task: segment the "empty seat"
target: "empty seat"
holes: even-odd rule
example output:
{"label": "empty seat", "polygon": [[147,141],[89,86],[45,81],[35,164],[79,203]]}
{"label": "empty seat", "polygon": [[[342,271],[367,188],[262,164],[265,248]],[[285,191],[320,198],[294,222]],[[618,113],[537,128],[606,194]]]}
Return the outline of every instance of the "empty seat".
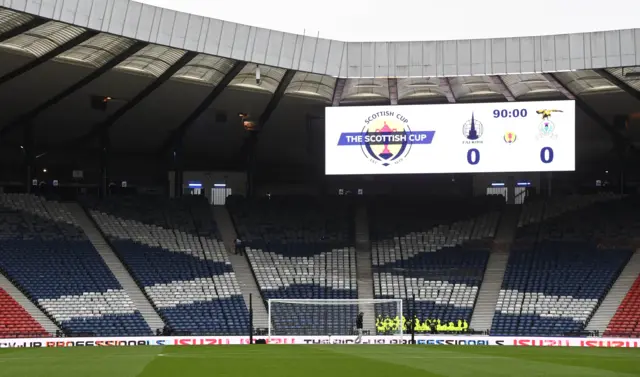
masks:
{"label": "empty seat", "polygon": [[614,316],[608,325],[604,334],[605,336],[624,337],[632,337],[636,338],[640,337],[640,275],[636,280],[618,308]]}
{"label": "empty seat", "polygon": [[545,242],[536,250],[512,250],[505,274],[503,284],[499,296],[491,330],[491,334],[505,336],[516,335],[561,336],[580,333],[584,330],[585,326],[617,277],[632,253],[628,250],[608,250],[596,249],[588,243]]}
{"label": "empty seat", "polygon": [[[238,230],[239,237],[243,240],[252,269],[265,299],[357,299],[355,252],[351,220],[353,216],[347,198],[275,197],[251,200],[239,197],[228,197],[227,205]],[[341,335],[352,334],[359,305],[301,305],[277,303],[272,305],[272,321],[274,334],[303,335]]]}
{"label": "empty seat", "polygon": [[151,331],[129,297],[63,205],[57,202],[26,194],[1,194],[0,199],[0,265],[7,275],[33,302],[54,319],[66,334],[82,333],[106,336],[149,335]]}
{"label": "empty seat", "polygon": [[[443,325],[453,322],[453,326],[448,327],[449,332],[467,329],[489,254],[488,242],[494,237],[504,199],[495,197],[480,198],[468,201],[452,199],[429,200],[414,198],[408,200],[384,197],[371,202],[370,206],[374,280],[374,294],[376,298],[404,298],[403,315],[407,316],[412,310],[422,323],[428,320],[439,321]],[[395,304],[380,304],[376,306],[377,316],[394,318],[399,316]],[[420,332],[428,331],[427,327],[421,327],[416,330]],[[379,328],[379,332],[387,332],[385,328]],[[415,304],[410,302],[415,297]]]}
{"label": "empty seat", "polygon": [[4,290],[0,287],[0,338],[35,337],[45,337],[50,336],[42,326],[17,302]]}
{"label": "empty seat", "polygon": [[248,327],[248,312],[241,291],[212,217],[210,206],[203,197],[190,197],[177,200],[169,200],[155,197],[138,196],[134,197],[115,197],[102,201],[86,201],[89,212],[108,239],[137,282],[144,290],[154,306],[168,325],[177,333],[199,335],[237,335],[246,334]]}

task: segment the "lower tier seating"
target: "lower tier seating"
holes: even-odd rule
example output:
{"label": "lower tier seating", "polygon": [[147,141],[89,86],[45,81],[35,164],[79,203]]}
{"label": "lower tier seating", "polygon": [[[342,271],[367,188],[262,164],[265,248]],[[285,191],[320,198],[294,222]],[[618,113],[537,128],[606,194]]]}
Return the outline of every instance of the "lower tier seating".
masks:
{"label": "lower tier seating", "polygon": [[0,338],[35,337],[43,337],[50,336],[42,326],[19,304],[4,290],[0,287]]}
{"label": "lower tier seating", "polygon": [[539,246],[538,250],[513,250],[509,259],[498,301],[491,331],[492,335],[508,336],[514,335],[561,336],[580,333],[616,279],[631,255],[631,250],[610,250],[596,249],[591,244],[582,242],[545,242]]}
{"label": "lower tier seating", "polygon": [[640,337],[640,275],[634,283],[621,304],[618,308],[614,316],[610,322],[604,334],[606,336],[636,337]]}
{"label": "lower tier seating", "polygon": [[[468,326],[489,255],[489,242],[495,235],[500,216],[499,210],[505,200],[499,198],[487,197],[467,202],[451,199],[433,202],[407,201],[383,201],[379,204],[373,203],[370,207],[372,216],[372,243],[375,298],[399,298],[404,300],[403,315],[416,315],[419,322],[416,332],[427,332],[432,330],[428,323],[437,324],[437,331],[459,332],[466,330]],[[399,315],[395,304],[381,304],[376,307],[379,334],[397,331],[398,322],[393,322]],[[415,304],[411,303],[415,296]]]}
{"label": "lower tier seating", "polygon": [[38,306],[56,320],[63,331],[68,335],[81,334],[105,336],[150,335],[151,330],[135,307],[131,299],[122,288],[102,259],[62,204],[26,194],[2,194],[0,198],[0,270]]}
{"label": "lower tier seating", "polygon": [[[246,252],[264,299],[357,299],[355,252],[353,245],[351,220],[353,216],[346,198],[293,197],[250,200],[238,197],[228,197],[227,204],[240,237],[244,243]],[[273,303],[272,316],[273,333],[284,335],[320,335],[324,334],[343,335],[352,334],[358,310],[358,305],[324,305]]]}
{"label": "lower tier seating", "polygon": [[248,312],[234,273],[212,217],[209,205],[204,198],[187,198],[171,201],[160,198],[139,196],[130,198],[112,198],[106,201],[88,203],[90,213],[136,281],[142,287],[154,306],[170,328],[176,333],[198,335],[239,335],[247,333],[249,326]]}
{"label": "lower tier seating", "polygon": [[[352,246],[316,254],[308,253],[304,256],[300,255],[296,256],[292,253],[282,254],[259,249],[247,248],[247,254],[264,299],[357,299],[357,291],[355,275],[355,250]],[[352,333],[358,309],[358,305],[322,305],[274,303],[272,307],[272,322],[275,334],[286,335],[321,335],[325,334],[344,335]],[[300,245],[301,249],[305,249],[304,245]]]}
{"label": "lower tier seating", "polygon": [[[468,326],[489,255],[489,250],[472,250],[460,248],[453,248],[430,252],[421,253],[413,257],[374,268],[374,298],[403,298],[403,316],[415,315],[421,324],[431,320],[440,323],[439,331],[452,331],[457,332],[466,330]],[[376,311],[377,316],[381,316],[383,321],[389,318],[394,319],[398,316],[396,304],[379,304]],[[427,332],[431,329],[421,325],[416,332]],[[379,327],[379,331],[384,333],[390,330]],[[450,325],[450,330],[442,328]],[[414,297],[416,302],[412,303]]]}

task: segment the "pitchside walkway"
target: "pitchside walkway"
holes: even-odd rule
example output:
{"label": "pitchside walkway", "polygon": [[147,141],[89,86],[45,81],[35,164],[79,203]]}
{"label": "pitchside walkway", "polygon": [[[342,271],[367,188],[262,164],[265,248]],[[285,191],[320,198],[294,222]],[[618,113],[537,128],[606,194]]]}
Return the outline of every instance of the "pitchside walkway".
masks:
{"label": "pitchside walkway", "polygon": [[602,334],[605,330],[625,297],[640,274],[640,251],[636,250],[601,304],[589,322],[586,328],[587,331],[598,331]]}

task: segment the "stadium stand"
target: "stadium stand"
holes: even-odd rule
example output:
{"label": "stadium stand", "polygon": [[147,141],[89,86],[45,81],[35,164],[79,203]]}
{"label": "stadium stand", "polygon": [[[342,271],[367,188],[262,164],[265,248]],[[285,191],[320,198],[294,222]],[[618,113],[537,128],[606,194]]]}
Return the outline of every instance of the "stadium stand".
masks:
{"label": "stadium stand", "polygon": [[[353,239],[352,210],[347,198],[283,197],[276,197],[252,200],[231,195],[226,202],[231,214],[264,299],[348,299],[357,298],[357,286],[355,272],[355,250]],[[334,306],[309,305],[305,306],[278,303],[273,309],[272,322],[275,333],[309,335],[332,334],[352,334],[358,305]]]}
{"label": "stadium stand", "polygon": [[525,205],[520,224],[524,226],[519,230],[517,244],[512,251],[498,301],[491,331],[493,335],[526,335],[559,336],[582,333],[586,325],[628,261],[632,253],[627,246],[635,227],[634,222],[629,222],[631,199],[622,199],[615,195],[576,195]]}
{"label": "stadium stand", "polygon": [[[569,212],[581,210],[597,203],[606,203],[620,199],[620,195],[609,193],[600,193],[598,194],[561,196],[544,199],[527,201],[522,205],[522,209],[518,225],[518,229],[516,237],[516,244],[522,246],[530,246],[536,243],[540,239],[550,236],[549,231],[549,224],[541,233],[541,228],[546,221],[552,221],[564,214]],[[563,224],[563,219],[558,219],[556,223]]]}
{"label": "stadium stand", "polygon": [[[415,296],[415,314],[421,322],[428,320],[440,321],[440,331],[461,331],[467,329],[489,254],[490,240],[494,237],[500,216],[499,210],[504,203],[504,198],[486,197],[481,199],[467,201],[456,199],[440,199],[427,202],[418,199],[402,200],[388,198],[371,202],[370,206],[375,294],[375,298],[396,298],[409,299]],[[377,305],[377,315],[384,319],[398,315],[389,304]],[[407,300],[403,309],[405,317],[411,309]],[[378,330],[385,332],[384,325],[378,324]],[[421,332],[427,331],[427,326],[416,329]]]}
{"label": "stadium stand", "polygon": [[88,201],[89,212],[112,245],[114,249],[164,320],[174,333],[200,335],[233,335],[246,334],[248,327],[248,312],[222,242],[219,237],[206,200],[201,197],[191,197],[173,201],[150,196],[114,197],[104,201]]}
{"label": "stadium stand", "polygon": [[19,337],[29,337],[50,336],[42,326],[21,306],[4,290],[0,287],[0,338]]}
{"label": "stadium stand", "polygon": [[625,297],[608,326],[604,334],[606,336],[640,337],[640,276],[639,276]]}
{"label": "stadium stand", "polygon": [[151,331],[129,298],[80,229],[74,224],[74,220],[60,203],[25,194],[1,194],[0,199],[0,267],[10,280],[21,289],[38,306],[57,322],[67,335],[84,334],[107,336],[136,335],[149,335]]}

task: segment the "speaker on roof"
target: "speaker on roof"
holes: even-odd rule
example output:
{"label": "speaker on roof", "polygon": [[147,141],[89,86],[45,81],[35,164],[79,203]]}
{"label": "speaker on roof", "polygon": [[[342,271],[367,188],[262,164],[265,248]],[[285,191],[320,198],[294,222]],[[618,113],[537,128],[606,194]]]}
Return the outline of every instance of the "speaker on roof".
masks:
{"label": "speaker on roof", "polygon": [[108,103],[111,101],[111,97],[100,96],[92,95],[90,98],[91,108],[95,110],[104,111],[106,111]]}

